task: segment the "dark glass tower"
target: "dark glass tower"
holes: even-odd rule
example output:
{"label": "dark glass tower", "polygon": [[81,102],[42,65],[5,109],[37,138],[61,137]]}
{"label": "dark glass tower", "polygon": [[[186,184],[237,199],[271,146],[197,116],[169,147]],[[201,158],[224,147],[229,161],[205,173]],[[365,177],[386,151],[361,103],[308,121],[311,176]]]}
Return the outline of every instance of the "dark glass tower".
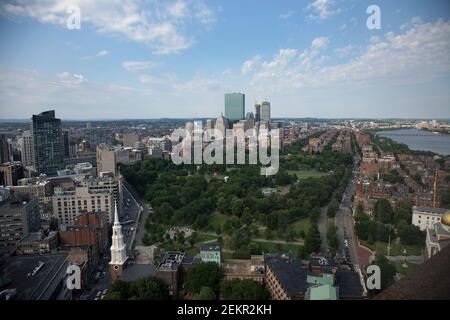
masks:
{"label": "dark glass tower", "polygon": [[225,117],[229,120],[233,122],[245,119],[245,95],[241,93],[229,93],[225,94]]}
{"label": "dark glass tower", "polygon": [[64,147],[61,120],[55,117],[55,110],[46,111],[32,117],[32,129],[31,127],[34,149],[34,164],[37,174],[44,173],[48,175],[55,175],[57,171],[64,168]]}

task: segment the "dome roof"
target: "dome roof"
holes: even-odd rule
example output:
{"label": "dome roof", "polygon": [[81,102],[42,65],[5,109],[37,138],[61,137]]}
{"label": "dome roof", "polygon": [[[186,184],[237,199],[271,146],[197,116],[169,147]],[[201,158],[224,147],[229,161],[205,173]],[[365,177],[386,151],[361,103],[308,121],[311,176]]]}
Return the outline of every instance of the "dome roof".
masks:
{"label": "dome roof", "polygon": [[441,219],[441,222],[443,225],[450,226],[450,211],[446,211],[448,212],[444,213]]}

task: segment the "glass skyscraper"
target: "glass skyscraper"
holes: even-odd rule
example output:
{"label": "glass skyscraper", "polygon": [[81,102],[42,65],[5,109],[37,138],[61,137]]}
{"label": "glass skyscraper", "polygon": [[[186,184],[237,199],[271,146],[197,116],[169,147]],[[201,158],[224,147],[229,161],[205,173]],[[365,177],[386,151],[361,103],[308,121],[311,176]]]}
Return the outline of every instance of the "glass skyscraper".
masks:
{"label": "glass skyscraper", "polygon": [[270,122],[271,120],[271,107],[269,102],[265,101],[261,103],[261,111],[260,120],[263,121]]}
{"label": "glass skyscraper", "polygon": [[245,94],[239,93],[227,93],[229,94],[225,94],[225,116],[228,120],[233,121],[237,121],[245,119]]}
{"label": "glass skyscraper", "polygon": [[40,114],[32,116],[32,123],[31,130],[33,139],[34,155],[34,163],[35,169],[38,174],[43,173],[49,175],[56,175],[57,171],[64,168],[64,148],[62,128],[61,120],[55,117],[55,111],[53,110],[40,113]]}

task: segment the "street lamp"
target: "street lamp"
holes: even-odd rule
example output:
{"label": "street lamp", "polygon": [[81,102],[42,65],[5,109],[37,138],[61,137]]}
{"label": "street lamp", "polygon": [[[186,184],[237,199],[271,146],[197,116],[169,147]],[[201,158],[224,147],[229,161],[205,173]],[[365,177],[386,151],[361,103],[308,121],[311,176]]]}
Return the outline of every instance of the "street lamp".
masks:
{"label": "street lamp", "polygon": [[405,258],[404,262],[402,266],[404,268],[408,268],[407,261],[407,251],[405,247],[403,250],[403,253]]}

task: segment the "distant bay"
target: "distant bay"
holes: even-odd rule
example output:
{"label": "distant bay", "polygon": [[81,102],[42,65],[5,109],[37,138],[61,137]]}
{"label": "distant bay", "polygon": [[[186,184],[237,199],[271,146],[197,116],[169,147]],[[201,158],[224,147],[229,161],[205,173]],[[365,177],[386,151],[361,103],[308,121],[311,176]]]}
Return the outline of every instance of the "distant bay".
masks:
{"label": "distant bay", "polygon": [[444,155],[450,155],[450,135],[446,134],[434,133],[429,131],[416,129],[399,129],[401,130],[383,131],[379,131],[375,133],[379,136],[389,138],[397,142],[405,144],[412,150],[429,151],[439,154]]}

